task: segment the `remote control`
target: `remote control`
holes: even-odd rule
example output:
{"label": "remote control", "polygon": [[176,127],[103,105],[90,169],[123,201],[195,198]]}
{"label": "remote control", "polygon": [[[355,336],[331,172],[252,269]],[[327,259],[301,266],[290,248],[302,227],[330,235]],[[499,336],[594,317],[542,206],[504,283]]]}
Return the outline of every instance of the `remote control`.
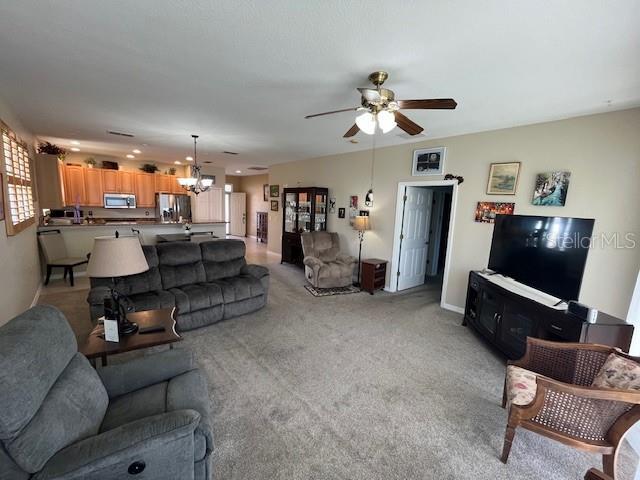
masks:
{"label": "remote control", "polygon": [[141,334],[146,334],[160,332],[165,331],[165,327],[157,325],[156,326],[152,326],[141,328],[137,331]]}

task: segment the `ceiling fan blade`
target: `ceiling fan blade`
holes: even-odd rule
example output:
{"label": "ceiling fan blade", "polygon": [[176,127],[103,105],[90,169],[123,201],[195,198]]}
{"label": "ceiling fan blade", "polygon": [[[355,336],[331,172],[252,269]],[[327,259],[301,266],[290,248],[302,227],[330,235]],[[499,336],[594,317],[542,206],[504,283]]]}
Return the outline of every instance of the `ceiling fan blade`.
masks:
{"label": "ceiling fan blade", "polygon": [[344,112],[353,111],[357,110],[358,107],[351,107],[353,108],[348,108],[344,109],[325,112],[316,114],[308,115],[303,118],[307,119],[312,118],[320,116],[332,114]]}
{"label": "ceiling fan blade", "polygon": [[395,111],[395,119],[398,127],[400,128],[410,135],[416,135],[422,132],[424,129],[420,126],[414,122],[398,111]]}
{"label": "ceiling fan blade", "polygon": [[345,138],[347,138],[352,137],[358,133],[360,129],[359,128],[355,123],[343,136]]}
{"label": "ceiling fan blade", "polygon": [[375,89],[367,88],[357,88],[357,89],[366,100],[371,103],[377,103],[381,101],[381,96],[379,91]]}
{"label": "ceiling fan blade", "polygon": [[404,109],[456,109],[457,103],[454,99],[448,98],[443,99],[434,99],[412,100],[399,100],[397,101],[399,108]]}

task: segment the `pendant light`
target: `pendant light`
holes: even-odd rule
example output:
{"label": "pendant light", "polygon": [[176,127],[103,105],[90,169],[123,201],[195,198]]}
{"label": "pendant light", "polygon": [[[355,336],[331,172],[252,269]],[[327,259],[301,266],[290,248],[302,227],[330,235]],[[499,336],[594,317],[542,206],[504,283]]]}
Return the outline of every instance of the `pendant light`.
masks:
{"label": "pendant light", "polygon": [[213,178],[203,177],[201,173],[200,167],[197,163],[197,143],[198,135],[191,135],[194,142],[194,151],[193,158],[194,164],[190,167],[191,173],[190,177],[177,178],[178,182],[186,191],[197,195],[200,193],[208,191],[211,187],[213,183]]}

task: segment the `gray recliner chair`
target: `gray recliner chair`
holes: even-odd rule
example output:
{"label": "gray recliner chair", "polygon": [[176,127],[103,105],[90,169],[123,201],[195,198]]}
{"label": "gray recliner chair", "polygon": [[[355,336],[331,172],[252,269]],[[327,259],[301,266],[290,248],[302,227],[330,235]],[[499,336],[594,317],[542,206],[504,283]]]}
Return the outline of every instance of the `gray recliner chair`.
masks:
{"label": "gray recliner chair", "polygon": [[354,257],[340,253],[339,235],[334,232],[316,231],[301,234],[306,278],[312,285],[318,288],[344,287],[352,284],[354,271],[357,261]]}
{"label": "gray recliner chair", "polygon": [[36,306],[15,318],[0,328],[0,479],[87,479],[112,480],[127,478],[146,479],[210,479],[209,457],[213,447],[209,415],[209,397],[205,378],[195,366],[190,351],[180,348],[142,357],[127,363],[94,370],[84,356],[78,353],[75,337],[62,313],[53,306]]}

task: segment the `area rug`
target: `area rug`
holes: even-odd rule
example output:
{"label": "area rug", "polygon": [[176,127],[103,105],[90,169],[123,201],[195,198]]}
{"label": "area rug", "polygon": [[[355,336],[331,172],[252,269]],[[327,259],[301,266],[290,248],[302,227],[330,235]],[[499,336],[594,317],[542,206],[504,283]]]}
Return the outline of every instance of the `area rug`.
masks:
{"label": "area rug", "polygon": [[360,288],[353,286],[325,288],[317,288],[312,285],[306,284],[304,286],[307,291],[316,297],[321,297],[337,295],[341,295],[357,293],[361,292]]}

